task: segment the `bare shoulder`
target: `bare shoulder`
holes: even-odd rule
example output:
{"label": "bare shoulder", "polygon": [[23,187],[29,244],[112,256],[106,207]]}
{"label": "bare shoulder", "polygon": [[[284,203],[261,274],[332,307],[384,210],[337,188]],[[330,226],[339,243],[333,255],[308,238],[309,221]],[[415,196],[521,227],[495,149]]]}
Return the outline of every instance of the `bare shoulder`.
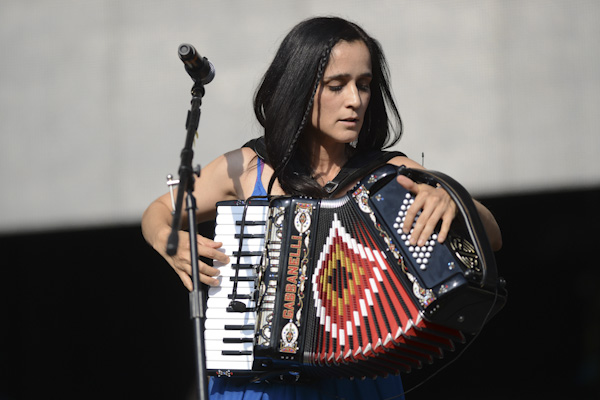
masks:
{"label": "bare shoulder", "polygon": [[257,163],[257,155],[252,149],[244,147],[227,152],[213,161],[206,169],[207,174],[212,174],[211,184],[220,187],[225,184],[225,194],[236,199],[246,199],[252,191],[256,179]]}
{"label": "bare shoulder", "polygon": [[213,178],[213,174],[216,179],[221,179],[225,177],[232,179],[238,178],[248,170],[251,161],[255,154],[251,149],[245,148],[241,148],[230,151],[219,156],[202,168],[202,170],[207,178]]}
{"label": "bare shoulder", "polygon": [[249,170],[255,154],[251,149],[242,148],[230,151],[217,157],[201,169],[200,174],[195,181],[194,193],[197,200],[199,213],[202,216],[209,216],[214,213],[214,207],[217,202],[221,201],[243,199],[251,180]]}

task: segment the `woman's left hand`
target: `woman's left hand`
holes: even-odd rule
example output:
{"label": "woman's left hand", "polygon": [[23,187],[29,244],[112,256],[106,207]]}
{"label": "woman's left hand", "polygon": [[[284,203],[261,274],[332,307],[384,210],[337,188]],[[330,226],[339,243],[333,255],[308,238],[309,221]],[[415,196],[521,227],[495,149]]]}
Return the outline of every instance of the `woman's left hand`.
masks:
{"label": "woman's left hand", "polygon": [[[414,228],[411,234],[410,244],[414,245],[423,246],[432,234],[441,220],[441,225],[437,240],[441,243],[446,239],[452,222],[456,214],[457,206],[446,191],[441,188],[436,188],[426,184],[418,184],[402,174],[397,177],[397,182],[415,196],[414,202],[407,211],[403,226],[403,230],[405,234],[409,233],[414,222],[416,221]],[[417,217],[419,210],[422,213]]]}

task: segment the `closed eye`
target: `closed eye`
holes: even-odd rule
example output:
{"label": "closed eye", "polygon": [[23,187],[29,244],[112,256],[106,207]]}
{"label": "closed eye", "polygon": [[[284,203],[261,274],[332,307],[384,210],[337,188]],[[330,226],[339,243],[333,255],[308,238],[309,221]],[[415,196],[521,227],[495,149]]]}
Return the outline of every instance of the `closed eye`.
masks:
{"label": "closed eye", "polygon": [[362,91],[369,92],[371,88],[370,89],[370,84],[366,83],[368,84],[361,84],[357,85],[358,89]]}

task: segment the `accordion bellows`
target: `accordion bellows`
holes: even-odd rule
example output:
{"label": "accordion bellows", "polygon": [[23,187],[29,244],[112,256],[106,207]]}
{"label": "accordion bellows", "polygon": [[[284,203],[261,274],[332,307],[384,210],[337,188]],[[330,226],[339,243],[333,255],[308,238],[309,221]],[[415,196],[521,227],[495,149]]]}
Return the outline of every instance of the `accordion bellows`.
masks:
{"label": "accordion bellows", "polygon": [[[470,196],[457,182],[442,174],[387,165],[368,175],[344,196],[338,199],[316,199],[296,197],[280,197],[267,201],[229,202],[219,203],[215,241],[222,241],[232,261],[227,265],[220,265],[222,286],[210,289],[206,315],[207,367],[210,373],[225,376],[254,376],[281,374],[326,377],[372,377],[409,372],[442,359],[445,352],[453,350],[481,328],[505,303],[503,280],[498,278],[493,254]],[[410,235],[401,231],[404,217],[414,198],[395,179],[399,173],[416,181],[444,187],[457,203],[459,211],[446,241],[440,245],[435,234],[422,246],[410,246]]]}

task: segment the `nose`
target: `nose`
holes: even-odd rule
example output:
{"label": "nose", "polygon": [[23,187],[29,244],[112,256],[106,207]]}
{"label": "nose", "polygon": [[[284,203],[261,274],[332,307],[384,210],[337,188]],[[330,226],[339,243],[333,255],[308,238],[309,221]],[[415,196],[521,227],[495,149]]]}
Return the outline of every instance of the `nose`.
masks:
{"label": "nose", "polygon": [[353,108],[357,108],[361,106],[362,102],[361,94],[360,91],[356,85],[347,85],[348,89],[348,92],[346,96],[346,103],[347,107]]}

